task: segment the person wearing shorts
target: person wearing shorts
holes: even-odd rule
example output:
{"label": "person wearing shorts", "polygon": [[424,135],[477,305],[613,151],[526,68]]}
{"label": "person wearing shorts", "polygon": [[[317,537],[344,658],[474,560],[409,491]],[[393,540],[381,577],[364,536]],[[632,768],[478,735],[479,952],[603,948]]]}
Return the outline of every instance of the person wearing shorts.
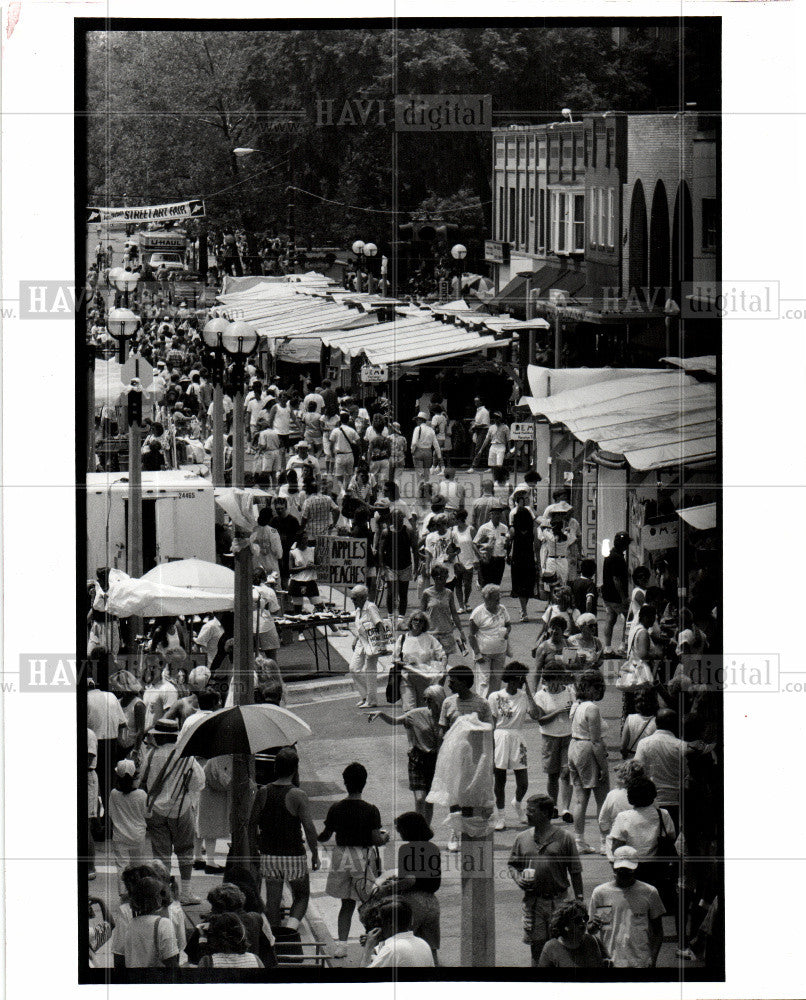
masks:
{"label": "person wearing shorts", "polygon": [[[303,830],[311,853],[311,869],[315,871],[319,869],[318,841],[307,795],[292,783],[299,766],[299,759],[294,747],[283,747],[277,753],[274,766],[275,780],[259,789],[254,801],[250,818],[250,841],[252,855],[258,860],[261,875],[266,881],[266,912],[270,925],[274,928],[284,927],[295,933],[307,910],[310,894],[310,885]],[[281,905],[283,886],[287,881],[293,899],[288,916],[281,922]]]}
{"label": "person wearing shorts", "polygon": [[543,770],[547,779],[547,791],[557,805],[558,813],[566,823],[574,822],[570,809],[572,791],[568,763],[568,752],[571,740],[571,728],[569,712],[574,700],[574,690],[570,682],[570,675],[560,670],[550,668],[543,673],[541,685],[534,697],[539,712],[538,719],[541,734]]}
{"label": "person wearing shorts", "polygon": [[607,752],[602,735],[602,720],[598,705],[605,693],[605,682],[597,669],[585,670],[576,684],[576,699],[570,710],[571,732],[571,742],[568,753],[570,778],[574,789],[574,821],[576,846],[579,853],[597,853],[584,839],[586,813],[591,792],[596,800],[597,815],[601,808],[609,788]]}
{"label": "person wearing shorts", "polygon": [[288,591],[292,604],[297,611],[301,610],[306,597],[314,603],[314,599],[319,597],[315,564],[315,549],[309,545],[305,532],[301,531],[289,553],[289,567],[290,577]]}
{"label": "person wearing shorts", "polygon": [[282,447],[280,437],[274,429],[267,428],[259,432],[258,439],[258,464],[259,470],[270,475],[270,484],[274,485],[282,469]]}
{"label": "person wearing shorts", "polygon": [[532,967],[537,966],[544,945],[551,936],[550,925],[552,915],[567,897],[569,878],[576,899],[581,902],[583,894],[580,860],[573,839],[567,830],[551,825],[555,804],[549,795],[531,795],[526,804],[527,821],[530,827],[516,836],[508,862],[509,874],[523,892],[523,940],[530,946]]}
{"label": "person wearing shorts", "polygon": [[495,723],[494,738],[494,788],[496,804],[495,830],[505,830],[505,790],[507,771],[513,771],[515,776],[515,798],[511,801],[521,825],[525,819],[522,805],[528,786],[527,753],[521,732],[527,716],[537,718],[538,711],[526,682],[527,668],[524,664],[513,662],[503,671],[502,680],[505,686],[489,695],[488,702]]}

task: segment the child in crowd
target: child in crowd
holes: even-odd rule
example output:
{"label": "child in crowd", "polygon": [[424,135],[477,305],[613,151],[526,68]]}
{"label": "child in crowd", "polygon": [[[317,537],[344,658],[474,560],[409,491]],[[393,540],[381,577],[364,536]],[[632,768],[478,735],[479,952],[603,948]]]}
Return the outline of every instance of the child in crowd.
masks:
{"label": "child in crowd", "polygon": [[342,959],[346,954],[351,922],[357,904],[379,874],[379,862],[376,848],[388,842],[388,833],[382,829],[380,812],[377,807],[363,800],[362,795],[368,776],[366,769],[362,764],[355,762],[347,766],[342,775],[347,797],[331,806],[328,811],[324,827],[317,837],[320,842],[327,842],[335,832],[336,844],[333,850],[326,886],[327,894],[341,901],[338,917],[338,941],[335,948],[335,956]]}
{"label": "child in crowd", "polygon": [[113,847],[118,876],[119,891],[122,896],[125,892],[121,874],[127,865],[144,863],[152,854],[147,840],[146,819],[147,792],[143,789],[135,786],[136,766],[133,760],[127,758],[118,762],[115,768],[116,779],[114,788],[110,794],[108,808],[113,829],[112,836]]}
{"label": "child in crowd", "polygon": [[247,951],[247,935],[243,924],[235,913],[220,913],[211,916],[207,930],[207,942],[210,953],[203,956],[199,962],[199,968],[229,969],[236,968],[264,968],[263,962],[254,953]]}

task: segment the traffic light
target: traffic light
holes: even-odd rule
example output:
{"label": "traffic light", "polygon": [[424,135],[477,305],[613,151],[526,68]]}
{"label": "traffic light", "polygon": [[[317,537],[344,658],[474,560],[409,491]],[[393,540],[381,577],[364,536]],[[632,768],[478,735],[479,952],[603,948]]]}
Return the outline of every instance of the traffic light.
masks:
{"label": "traffic light", "polygon": [[130,425],[135,424],[142,424],[142,391],[132,387],[128,392],[127,401],[128,421]]}

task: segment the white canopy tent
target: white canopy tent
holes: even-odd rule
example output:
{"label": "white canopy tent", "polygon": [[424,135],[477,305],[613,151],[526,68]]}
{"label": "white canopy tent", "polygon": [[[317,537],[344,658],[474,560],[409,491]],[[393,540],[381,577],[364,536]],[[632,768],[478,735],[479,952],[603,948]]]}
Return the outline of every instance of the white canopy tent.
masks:
{"label": "white canopy tent", "polygon": [[716,503],[711,503],[679,509],[677,512],[678,516],[693,528],[700,530],[708,530],[716,528],[716,518],[717,514]]}
{"label": "white canopy tent", "polygon": [[[220,570],[222,574],[212,587],[175,586],[163,581],[161,575],[154,572],[172,564],[160,564],[142,578],[136,579],[117,569],[110,569],[107,608],[110,613],[122,618],[134,616],[153,617],[203,614],[233,609],[235,577],[231,570],[211,564],[215,570]],[[224,573],[228,573],[232,582],[228,589],[222,586]]]}
{"label": "white canopy tent", "polygon": [[[632,468],[642,471],[711,460],[716,457],[716,386],[713,382],[703,383],[679,370],[656,370],[617,377],[606,369],[604,380],[591,382],[578,388],[568,389],[542,398],[526,397],[520,402],[528,404],[533,414],[546,417],[550,422],[564,424],[580,441],[594,441],[601,450],[623,455]],[[530,384],[535,384],[530,368]]]}

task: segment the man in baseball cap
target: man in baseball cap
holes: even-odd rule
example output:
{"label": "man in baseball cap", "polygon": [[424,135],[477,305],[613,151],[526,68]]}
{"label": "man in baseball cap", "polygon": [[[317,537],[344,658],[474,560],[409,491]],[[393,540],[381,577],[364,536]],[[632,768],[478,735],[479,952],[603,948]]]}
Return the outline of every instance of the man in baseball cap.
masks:
{"label": "man in baseball cap", "polygon": [[590,919],[600,928],[603,943],[616,968],[650,968],[655,967],[663,939],[662,917],[665,909],[657,889],[653,886],[638,880],[635,875],[639,865],[639,855],[634,847],[623,845],[614,850],[613,858],[614,880],[597,886],[593,889],[589,906]]}

